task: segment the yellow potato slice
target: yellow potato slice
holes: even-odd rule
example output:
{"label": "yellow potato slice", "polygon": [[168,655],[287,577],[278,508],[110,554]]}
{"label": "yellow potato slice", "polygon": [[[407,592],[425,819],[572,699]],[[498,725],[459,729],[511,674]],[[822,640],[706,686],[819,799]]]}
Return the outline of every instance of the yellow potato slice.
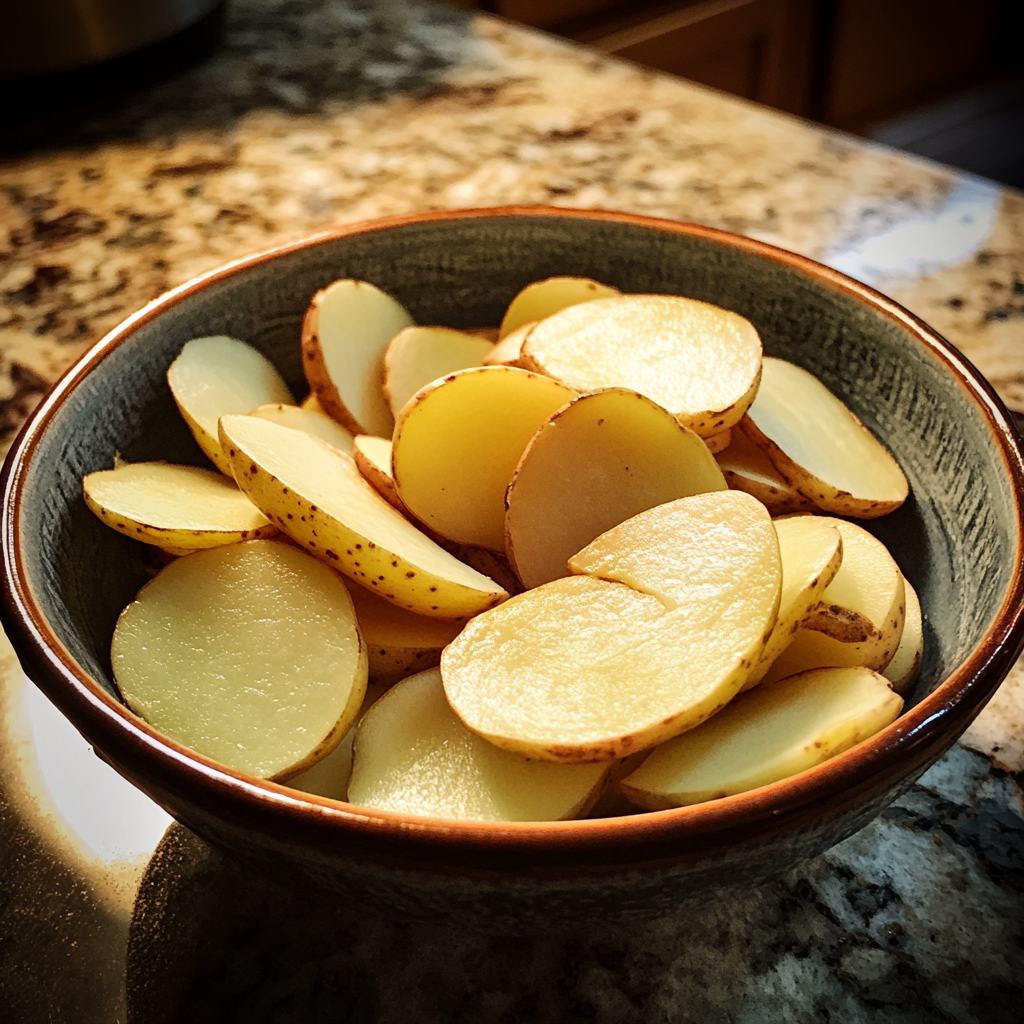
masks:
{"label": "yellow potato slice", "polygon": [[267,538],[279,532],[238,488],[221,474],[205,469],[161,463],[122,464],[116,469],[89,474],[82,480],[85,503],[107,526],[134,539],[163,548],[177,549],[177,553],[229,544],[252,538]]}
{"label": "yellow potato slice", "polygon": [[862,518],[875,518],[899,508],[908,495],[908,481],[896,461],[854,414],[813,375],[791,363],[775,358],[765,358],[761,386],[742,426],[752,442],[762,449],[786,481],[825,511]]}
{"label": "yellow potato slice", "polygon": [[916,677],[923,656],[923,621],[919,598],[911,584],[904,577],[905,597],[905,615],[904,628],[897,651],[882,673],[892,682],[894,691],[900,694],[905,694]]}
{"label": "yellow potato slice", "polygon": [[600,794],[608,769],[607,765],[559,765],[537,761],[496,748],[466,728],[452,712],[445,699],[439,672],[435,667],[398,683],[365,714],[356,731],[354,764],[348,794],[353,804],[401,813],[468,820],[503,821],[565,820],[582,815]]}
{"label": "yellow potato slice", "polygon": [[400,331],[389,343],[384,356],[383,390],[395,418],[411,397],[424,386],[455,371],[479,366],[494,346],[490,341],[468,333],[442,327],[425,327],[413,326]]}
{"label": "yellow potato slice", "polygon": [[483,365],[504,365],[518,367],[522,346],[527,335],[537,321],[530,321],[510,333],[500,340],[484,358],[482,362]]}
{"label": "yellow potato slice", "polygon": [[624,792],[635,802],[652,810],[693,804],[755,789],[807,770],[858,744],[895,720],[904,704],[885,678],[865,668],[831,668],[802,673],[743,695],[706,723],[656,749],[642,766],[620,783]]}
{"label": "yellow potato slice", "polygon": [[703,441],[654,402],[628,389],[615,388],[580,396],[561,409],[534,434],[519,461],[506,495],[505,540],[507,558],[525,587],[532,588],[569,574],[567,561],[598,536],[645,510],[688,495],[727,489],[723,475]]}
{"label": "yellow potato slice", "polygon": [[357,467],[365,478],[384,499],[396,509],[404,514],[409,513],[398,494],[391,472],[392,442],[388,439],[365,435],[359,435],[354,439],[352,453]]}
{"label": "yellow potato slice", "polygon": [[559,276],[531,283],[525,287],[514,297],[505,314],[499,332],[499,341],[528,323],[541,320],[565,308],[597,299],[621,295],[618,289],[584,277]]}
{"label": "yellow potato slice", "polygon": [[742,421],[740,427],[732,430],[731,442],[726,449],[716,454],[716,458],[730,488],[745,491],[762,502],[773,516],[805,511],[817,511],[817,506],[788,483],[761,449],[750,440],[742,428]]}
{"label": "yellow potato slice", "polygon": [[814,669],[838,667],[864,667],[864,653],[860,645],[843,643],[824,634],[805,628],[800,628],[793,634],[789,643],[775,660],[764,677],[762,685],[767,685],[792,675]]}
{"label": "yellow potato slice", "polygon": [[353,438],[351,434],[323,412],[314,409],[279,403],[270,403],[252,410],[251,415],[297,430],[301,430],[319,437],[340,451],[352,454]]}
{"label": "yellow potato slice", "polygon": [[258,351],[244,342],[223,335],[194,339],[186,344],[167,372],[167,380],[178,408],[202,450],[221,471],[230,478],[231,472],[218,440],[218,423],[221,415],[247,412],[267,403],[293,403],[293,396],[275,367]]}
{"label": "yellow potato slice", "polygon": [[290,545],[259,540],[194,553],[171,563],[149,582],[120,616],[112,639],[111,658],[116,682],[128,706],[158,730],[178,742],[233,769],[263,778],[284,779],[303,770],[338,745],[358,712],[366,688],[367,658],[348,591],[337,574]]}
{"label": "yellow potato slice", "polygon": [[714,455],[727,449],[732,442],[733,434],[732,429],[727,429],[704,439],[704,443],[710,453]]}
{"label": "yellow potato slice", "polygon": [[665,295],[631,295],[592,301],[565,309],[538,323],[527,335],[520,358],[521,366],[556,379],[579,392],[617,386],[628,387],[651,398],[704,439],[736,425],[755,397],[761,370],[762,343],[752,323],[737,314],[697,300]]}
{"label": "yellow potato slice", "polygon": [[546,760],[584,762],[618,759],[655,745],[700,723],[734,697],[759,657],[778,613],[780,574],[777,536],[762,505],[740,492],[723,491],[684,498],[646,511],[603,535],[570,561],[570,569],[582,575],[554,581],[527,592],[472,620],[442,654],[441,669],[450,706],[468,727],[500,747]]}
{"label": "yellow potato slice", "polygon": [[414,323],[407,311],[394,299],[368,282],[342,279],[315,294],[305,315],[302,331],[302,356],[307,379],[323,410],[353,434],[372,434],[389,438],[393,427],[393,417],[383,393],[383,357],[390,340],[400,331]]}
{"label": "yellow potato slice", "polygon": [[531,437],[554,412],[575,397],[575,393],[551,379],[510,367],[485,367],[461,371],[428,386],[401,413],[394,432],[391,467],[399,495],[412,514],[443,538],[462,543],[473,544],[504,552],[504,497],[515,468]]}
{"label": "yellow potato slice", "polygon": [[440,548],[394,509],[363,478],[352,459],[316,437],[250,416],[226,416],[221,419],[221,438],[241,489],[271,520],[309,552],[387,600],[417,613],[444,618],[455,618],[475,614],[504,600],[507,595],[502,588]]}
{"label": "yellow potato slice", "polygon": [[458,559],[495,581],[510,594],[522,593],[523,587],[513,571],[505,556],[487,548],[439,539],[441,545]]}

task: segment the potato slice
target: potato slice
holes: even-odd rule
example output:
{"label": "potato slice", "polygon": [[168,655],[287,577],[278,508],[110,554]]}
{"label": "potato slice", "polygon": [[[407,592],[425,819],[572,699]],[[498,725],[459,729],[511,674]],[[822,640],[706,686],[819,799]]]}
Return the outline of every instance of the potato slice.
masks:
{"label": "potato slice", "polygon": [[359,435],[354,439],[352,453],[357,467],[363,476],[386,501],[399,511],[407,515],[408,511],[398,494],[391,472],[392,442],[388,439],[375,437],[370,435]]}
{"label": "potato slice", "polygon": [[259,540],[194,553],[171,563],[149,582],[120,616],[113,637],[111,659],[116,682],[128,706],[158,730],[178,742],[233,769],[263,778],[284,779],[305,769],[338,745],[358,712],[366,688],[367,656],[348,591],[337,574],[290,545]]}
{"label": "potato slice", "polygon": [[762,449],[786,481],[825,511],[862,518],[874,518],[896,510],[908,496],[908,481],[896,461],[854,414],[813,375],[791,363],[775,358],[765,358],[761,386],[742,427],[752,442]]}
{"label": "potato slice", "polygon": [[502,365],[518,367],[522,346],[527,335],[537,321],[530,321],[510,333],[500,340],[484,358],[482,362],[483,365]]}
{"label": "potato slice", "polygon": [[528,284],[514,297],[505,314],[499,332],[499,341],[528,323],[541,320],[565,308],[597,299],[621,295],[618,289],[584,277],[557,276]]}
{"label": "potato slice", "polygon": [[745,491],[762,502],[773,516],[802,511],[817,511],[817,506],[788,483],[760,448],[751,441],[742,428],[742,421],[740,427],[732,430],[731,442],[727,448],[716,454],[716,458],[730,488]]}
{"label": "potato slice", "polygon": [[449,704],[466,725],[500,747],[546,760],[582,762],[617,759],[655,745],[700,723],[734,697],[759,657],[776,618],[780,586],[778,543],[766,511],[756,500],[738,492],[723,491],[684,498],[646,511],[605,534],[569,561],[571,570],[584,574],[547,583],[473,619],[442,654],[441,669]]}
{"label": "potato slice", "polygon": [[507,595],[502,588],[444,551],[390,506],[363,478],[352,459],[316,437],[250,416],[225,416],[221,422],[221,436],[240,487],[266,515],[310,553],[395,604],[418,613],[443,618],[455,618],[475,614],[504,600]]}
{"label": "potato slice", "polygon": [[923,622],[920,602],[915,590],[904,577],[905,597],[905,615],[904,628],[897,651],[882,673],[892,682],[894,691],[900,694],[905,694],[916,677],[923,656]]}
{"label": "potato slice", "polygon": [[504,552],[504,496],[518,462],[531,437],[554,412],[575,397],[575,393],[551,379],[509,367],[485,367],[460,371],[427,387],[403,410],[395,427],[392,454],[392,470],[399,496],[414,516],[439,535],[453,541],[477,545]]}
{"label": "potato slice", "polygon": [[805,628],[800,628],[793,634],[789,643],[775,660],[763,678],[762,685],[768,685],[795,674],[819,668],[846,667],[863,667],[864,653],[860,645],[843,643],[824,634]]}
{"label": "potato slice", "polygon": [[249,414],[292,429],[301,430],[319,437],[340,451],[352,455],[353,443],[353,436],[323,412],[313,409],[278,403],[270,403],[256,408]]}
{"label": "potato slice", "polygon": [[651,398],[704,439],[737,424],[755,396],[761,371],[761,341],[751,322],[737,314],[700,301],[669,295],[631,295],[592,301],[563,310],[536,325],[525,339],[520,360],[522,366],[555,379],[580,392],[615,386],[628,387]]}
{"label": "potato slice", "polygon": [[435,667],[398,683],[366,713],[356,732],[354,761],[348,799],[354,804],[406,814],[484,821],[536,821],[569,819],[582,815],[599,795],[609,766],[605,765],[559,765],[536,761],[496,748],[467,729],[452,712],[445,699],[439,672]]}
{"label": "potato slice", "polygon": [[415,323],[407,311],[394,299],[368,282],[342,279],[316,293],[305,315],[302,331],[302,354],[306,377],[323,410],[353,434],[372,434],[389,438],[393,428],[393,417],[383,393],[383,357],[389,342],[398,332]]}
{"label": "potato slice", "polygon": [[535,433],[521,456],[506,495],[505,542],[508,560],[527,589],[569,575],[567,560],[604,532],[648,509],[687,495],[727,489],[724,478],[704,442],[652,401],[628,389],[614,388],[578,397],[561,409]]}
{"label": "potato slice", "polygon": [[733,434],[732,429],[727,429],[704,439],[704,443],[711,454],[716,454],[723,451],[729,447],[732,442]]}
{"label": "potato slice", "polygon": [[148,544],[185,551],[219,546],[253,538],[267,538],[279,532],[235,485],[221,474],[205,469],[161,463],[122,464],[116,469],[89,473],[82,482],[86,505],[106,524],[118,532]]}
{"label": "potato slice", "polygon": [[523,587],[504,555],[480,546],[458,543],[440,539],[439,543],[460,561],[472,567],[497,583],[510,594],[522,593]]}
{"label": "potato slice", "polygon": [[167,380],[178,408],[201,448],[222,473],[231,478],[231,472],[218,440],[218,423],[221,415],[247,412],[267,403],[293,403],[293,396],[275,367],[254,347],[225,335],[193,339],[186,344],[167,371]]}
{"label": "potato slice", "polygon": [[630,799],[652,810],[698,803],[756,789],[816,766],[859,743],[894,721],[904,704],[883,677],[865,668],[834,668],[802,673],[741,696],[708,722],[654,750],[641,767],[620,783]]}
{"label": "potato slice", "polygon": [[455,371],[479,366],[494,346],[490,341],[467,333],[443,327],[427,327],[413,326],[400,331],[389,343],[384,355],[383,390],[395,418],[411,397],[424,386]]}

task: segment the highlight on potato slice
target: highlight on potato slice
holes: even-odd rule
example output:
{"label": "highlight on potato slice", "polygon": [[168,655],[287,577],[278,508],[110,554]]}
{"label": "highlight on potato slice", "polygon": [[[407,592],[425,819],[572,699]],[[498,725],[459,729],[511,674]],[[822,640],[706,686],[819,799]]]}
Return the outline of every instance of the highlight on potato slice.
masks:
{"label": "highlight on potato slice", "polygon": [[621,294],[618,289],[584,277],[557,276],[528,284],[513,299],[506,311],[499,332],[499,341],[528,323],[541,320],[565,308],[597,299],[617,296]]}
{"label": "highlight on potato slice", "polygon": [[439,672],[435,667],[398,683],[367,712],[356,731],[354,764],[348,794],[351,803],[399,813],[469,820],[498,821],[568,820],[583,814],[601,791],[608,765],[559,765],[537,761],[494,747],[466,728],[452,712],[445,698]]}
{"label": "highlight on potato slice", "polygon": [[339,450],[352,455],[353,435],[324,413],[315,409],[279,403],[269,403],[252,410],[250,414],[292,429],[301,430],[319,437]]}
{"label": "highlight on potato slice", "polygon": [[908,482],[897,462],[855,415],[812,374],[793,364],[777,358],[765,358],[760,390],[742,425],[752,442],[762,449],[784,478],[820,508],[829,512],[861,518],[874,518],[896,510],[908,496]]}
{"label": "highlight on potato slice", "polygon": [[731,441],[727,448],[716,454],[716,458],[730,488],[745,491],[762,502],[773,516],[806,511],[817,511],[817,506],[788,483],[760,448],[752,442],[742,428],[742,424],[731,432]]}
{"label": "highlight on potato slice", "polygon": [[530,588],[569,575],[568,560],[598,536],[645,510],[688,495],[727,489],[724,478],[704,442],[651,400],[622,387],[580,396],[554,414],[533,436],[519,460],[506,495],[505,542],[508,559],[525,587]]}
{"label": "highlight on potato slice", "polygon": [[446,694],[455,713],[471,729],[498,746],[540,759],[576,763],[617,759],[653,746],[700,723],[734,697],[759,657],[777,616],[781,578],[776,533],[762,504],[739,492],[722,491],[683,498],[644,512],[601,536],[569,562],[576,575],[532,589],[471,620],[442,654],[441,668]]}
{"label": "highlight on potato slice", "polygon": [[537,321],[529,321],[507,335],[495,344],[491,351],[484,358],[481,365],[502,365],[518,367],[522,346],[527,335]]}
{"label": "highlight on potato slice", "polygon": [[828,668],[802,673],[744,694],[704,724],[656,749],[643,765],[621,783],[623,791],[640,806],[656,809],[687,805],[740,793],[776,782],[813,767],[858,744],[894,721],[904,704],[885,678],[866,668]]}
{"label": "highlight on potato slice", "polygon": [[352,453],[357,467],[362,475],[387,502],[403,514],[408,514],[405,506],[398,494],[391,472],[392,442],[388,439],[365,435],[359,435],[354,439]]}
{"label": "highlight on potato slice", "polygon": [[151,462],[120,465],[117,469],[89,473],[83,480],[83,493],[87,505],[101,521],[118,532],[148,544],[183,552],[276,535],[277,529],[234,484],[219,473],[194,467]]}
{"label": "highlight on potato slice", "polygon": [[555,379],[580,392],[621,385],[646,395],[703,438],[709,438],[737,424],[754,398],[760,377],[762,350],[759,335],[751,323],[740,315],[697,300],[667,295],[631,295],[602,299],[567,308],[536,324],[525,340],[520,360],[522,366]]}
{"label": "highlight on potato slice", "polygon": [[281,542],[257,540],[193,553],[166,566],[121,614],[114,632],[111,657],[116,683],[128,706],[159,731],[178,742],[235,770],[278,781],[304,770],[339,744],[358,712],[367,684],[367,657],[348,590],[335,573],[301,551]]}
{"label": "highlight on potato slice", "polygon": [[903,632],[895,654],[882,673],[889,679],[896,693],[905,694],[916,677],[923,656],[923,623],[921,607],[917,593],[908,581],[904,577],[905,596],[905,616]]}
{"label": "highlight on potato slice", "polygon": [[393,427],[393,417],[383,393],[383,357],[389,342],[400,331],[414,323],[410,315],[395,299],[368,282],[342,278],[315,294],[305,315],[302,332],[302,356],[307,380],[325,412],[354,434],[372,434],[389,438]]}
{"label": "highlight on potato slice", "polygon": [[574,398],[575,393],[551,379],[509,367],[483,367],[458,372],[427,387],[403,410],[395,427],[392,452],[392,470],[399,496],[413,515],[442,537],[456,542],[479,545],[504,553],[504,496],[517,464],[531,437],[556,410]]}
{"label": "highlight on potato slice", "polygon": [[352,458],[313,436],[250,416],[226,416],[221,419],[221,437],[240,487],[267,516],[311,554],[391,602],[418,613],[443,618],[455,618],[475,614],[504,600],[507,595],[501,587],[444,551],[386,502],[361,475]]}
{"label": "highlight on potato slice", "polygon": [[273,364],[257,350],[244,342],[225,336],[212,336],[190,340],[167,370],[167,380],[178,408],[202,450],[221,471],[230,478],[231,472],[218,440],[218,423],[221,415],[248,412],[267,403],[293,403],[293,396]]}
{"label": "highlight on potato slice", "polygon": [[400,331],[389,343],[384,355],[383,389],[391,410],[396,418],[409,399],[424,386],[455,371],[479,366],[494,346],[486,339],[464,332],[442,327],[425,327],[413,326]]}

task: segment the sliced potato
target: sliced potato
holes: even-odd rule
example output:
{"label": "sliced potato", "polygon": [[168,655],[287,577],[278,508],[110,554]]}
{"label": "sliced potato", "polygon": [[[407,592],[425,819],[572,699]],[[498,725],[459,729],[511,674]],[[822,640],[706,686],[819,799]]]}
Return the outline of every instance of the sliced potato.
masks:
{"label": "sliced potato", "polygon": [[834,668],[802,673],[741,696],[709,721],[655,750],[639,769],[622,781],[622,790],[642,807],[660,809],[711,800],[768,785],[818,765],[873,735],[897,718],[903,703],[883,677],[865,668]]}
{"label": "sliced potato", "polygon": [[519,461],[506,494],[505,541],[509,561],[525,587],[530,588],[569,575],[568,560],[598,536],[645,510],[688,495],[727,489],[724,478],[704,442],[654,402],[628,389],[615,388],[580,396],[559,410],[534,434]]}
{"label": "sliced potato", "polygon": [[161,463],[122,464],[116,469],[89,474],[82,480],[85,503],[107,526],[134,539],[179,553],[275,535],[278,531],[235,485],[221,474],[205,469]]}
{"label": "sliced potato", "polygon": [[182,744],[233,769],[263,778],[286,779],[310,766],[337,746],[356,716],[366,690],[367,658],[349,593],[337,574],[292,546],[273,541],[257,540],[194,553],[171,563],[149,582],[120,616],[113,637],[111,659],[116,682],[128,706],[159,731]]}
{"label": "sliced potato", "polygon": [[546,760],[584,762],[617,759],[653,746],[700,723],[734,697],[759,657],[777,614],[780,586],[778,543],[766,511],[756,500],[738,492],[723,491],[684,498],[646,511],[603,535],[569,561],[573,572],[588,574],[557,580],[514,597],[502,606],[474,618],[442,654],[441,669],[449,704],[466,725],[499,747]]}
{"label": "sliced potato", "polygon": [[730,488],[745,491],[762,502],[773,516],[806,511],[817,511],[817,506],[788,483],[760,448],[752,442],[742,428],[742,421],[740,426],[732,430],[731,442],[727,448],[716,454],[716,458]]}
{"label": "sliced potato", "polygon": [[221,437],[240,487],[267,516],[309,552],[391,602],[418,613],[443,618],[455,618],[475,614],[504,600],[507,593],[491,580],[455,559],[413,526],[389,504],[363,478],[352,459],[316,437],[250,416],[226,416],[221,419]]}
{"label": "sliced potato", "polygon": [[732,442],[733,434],[732,429],[727,429],[704,439],[704,442],[709,452],[714,455],[723,451],[729,447]]}
{"label": "sliced potato", "polygon": [[770,684],[789,676],[814,669],[838,667],[864,667],[864,652],[861,645],[843,643],[819,632],[801,627],[793,634],[789,643],[775,660],[763,678],[763,685]]}
{"label": "sliced potato", "polygon": [[620,385],[644,394],[676,416],[680,423],[706,439],[737,424],[756,395],[761,371],[761,341],[752,323],[737,314],[697,300],[665,295],[630,295],[592,301],[567,308],[538,323],[527,335],[520,358],[521,366],[560,381],[578,392]]}
{"label": "sliced potato", "polygon": [[504,365],[518,367],[522,346],[527,335],[537,321],[531,321],[524,324],[501,339],[483,359],[483,365]]}
{"label": "sliced potato", "polygon": [[440,539],[439,543],[459,560],[472,567],[497,583],[510,594],[521,593],[523,588],[504,555],[478,545],[461,544]]}
{"label": "sliced potato", "polygon": [[597,299],[621,295],[618,289],[584,277],[558,276],[535,282],[526,286],[514,297],[505,314],[499,332],[499,341],[529,322],[541,320],[565,308]]}
{"label": "sliced potato", "polygon": [[384,355],[383,390],[392,412],[396,418],[409,399],[424,386],[455,371],[479,366],[494,346],[490,341],[471,334],[443,327],[412,326],[400,331],[389,343]]}
{"label": "sliced potato", "polygon": [[905,597],[905,614],[904,629],[896,652],[883,673],[892,683],[894,691],[900,694],[905,694],[916,677],[923,656],[923,623],[921,607],[916,591],[904,577]]}
{"label": "sliced potato", "polygon": [[293,396],[275,367],[257,350],[244,342],[224,336],[211,336],[188,341],[167,371],[167,380],[178,408],[202,450],[221,471],[230,478],[231,473],[218,439],[218,423],[221,415],[247,412],[267,403],[293,403]]}
{"label": "sliced potato", "polygon": [[496,748],[466,728],[452,712],[446,700],[437,668],[417,674],[397,684],[366,713],[356,731],[354,764],[348,795],[353,804],[407,814],[485,821],[534,821],[570,819],[584,813],[600,793],[608,765],[558,765],[537,761]]}
{"label": "sliced potato", "polygon": [[352,453],[357,467],[363,476],[386,501],[403,514],[408,514],[405,506],[398,494],[391,472],[392,442],[388,439],[365,435],[358,435],[354,440]]}
{"label": "sliced potato", "polygon": [[813,375],[791,363],[775,358],[765,358],[760,390],[741,427],[753,443],[762,449],[786,481],[826,512],[863,518],[873,518],[898,509],[908,495],[908,481],[896,461],[854,414]]}
{"label": "sliced potato", "polygon": [[302,356],[307,379],[323,410],[353,434],[371,434],[389,438],[393,427],[393,417],[383,393],[383,359],[388,343],[400,331],[415,323],[407,311],[394,299],[368,282],[344,279],[334,282],[314,296],[304,318],[302,333]]}
{"label": "sliced potato", "polygon": [[460,371],[426,387],[403,409],[395,429],[392,453],[392,470],[399,496],[413,515],[442,537],[461,543],[473,544],[504,552],[504,497],[517,463],[532,435],[555,411],[575,397],[573,392],[549,378],[508,367],[485,367]]}
{"label": "sliced potato", "polygon": [[352,455],[353,438],[351,434],[323,412],[314,409],[279,403],[272,403],[258,407],[249,414],[293,429],[301,430],[319,437],[339,450]]}

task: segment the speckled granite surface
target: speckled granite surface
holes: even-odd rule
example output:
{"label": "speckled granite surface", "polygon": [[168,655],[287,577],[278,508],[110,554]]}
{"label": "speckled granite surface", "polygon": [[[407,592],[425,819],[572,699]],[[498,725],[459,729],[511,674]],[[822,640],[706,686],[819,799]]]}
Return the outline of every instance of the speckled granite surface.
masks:
{"label": "speckled granite surface", "polygon": [[[0,163],[0,422],[5,446],[50,382],[105,331],[166,288],[233,258],[337,224],[420,209],[524,202],[614,208],[706,223],[756,236],[831,263],[887,291],[943,332],[986,372],[1011,406],[1024,412],[1024,196],[502,24],[421,1],[235,0],[224,49],[205,65],[83,120],[57,119],[33,127],[34,146]],[[131,1020],[291,1020],[896,1021],[1016,1021],[1024,988],[1024,676],[1019,666],[964,742],[870,828],[776,883],[635,931],[510,939],[402,927],[354,909],[311,908],[244,877],[186,835],[171,833],[149,876],[128,960]],[[142,868],[164,823],[123,847],[71,842],[73,810],[53,797],[44,712],[12,718],[9,708],[27,700],[21,675],[8,666],[5,762],[18,768],[0,772],[0,868],[7,899],[0,911],[0,1018],[14,1020],[123,1021],[127,923]],[[196,942],[174,940],[187,907]],[[153,906],[173,908],[179,918],[154,926]],[[125,817],[143,813],[122,793]]]}

